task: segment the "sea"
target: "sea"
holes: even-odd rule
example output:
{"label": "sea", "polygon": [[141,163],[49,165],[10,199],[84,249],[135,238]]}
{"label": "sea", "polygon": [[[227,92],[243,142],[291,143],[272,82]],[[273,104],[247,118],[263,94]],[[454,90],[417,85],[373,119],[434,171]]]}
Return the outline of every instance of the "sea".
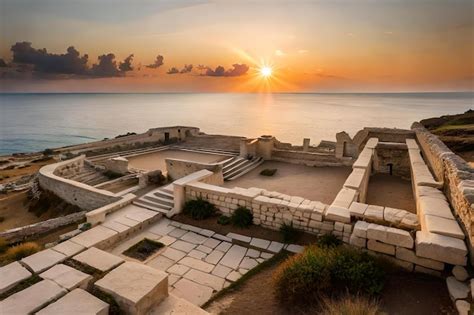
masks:
{"label": "sea", "polygon": [[409,128],[414,121],[444,115],[461,113],[474,108],[474,92],[457,93],[387,93],[343,94],[292,94],[288,93],[276,94],[209,93],[149,94],[0,94],[0,155],[23,152],[30,152],[110,138],[129,132],[140,133],[155,127],[178,125],[199,127],[204,133],[257,137],[261,135],[273,135],[281,141],[300,145],[304,138],[311,138],[311,144],[317,145],[321,140],[335,141],[336,132],[347,131],[351,136],[364,127]]}

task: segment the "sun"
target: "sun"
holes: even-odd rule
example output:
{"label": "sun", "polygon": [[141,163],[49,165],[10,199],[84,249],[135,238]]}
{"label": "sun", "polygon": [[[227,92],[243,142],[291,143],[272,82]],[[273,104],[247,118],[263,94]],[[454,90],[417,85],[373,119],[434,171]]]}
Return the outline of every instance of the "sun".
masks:
{"label": "sun", "polygon": [[272,74],[272,68],[268,66],[264,66],[260,68],[260,74],[265,78],[267,78],[271,76]]}

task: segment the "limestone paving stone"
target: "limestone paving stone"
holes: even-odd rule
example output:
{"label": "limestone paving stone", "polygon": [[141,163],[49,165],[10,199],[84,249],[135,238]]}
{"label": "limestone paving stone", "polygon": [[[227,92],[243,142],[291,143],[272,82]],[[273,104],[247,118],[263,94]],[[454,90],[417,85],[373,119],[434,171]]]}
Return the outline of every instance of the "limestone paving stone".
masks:
{"label": "limestone paving stone", "polygon": [[49,305],[45,308],[41,310],[35,314],[42,315],[56,315],[60,314],[77,315],[83,315],[87,314],[94,315],[107,315],[109,312],[109,304],[106,303],[87,292],[82,289],[78,288],[68,293],[57,301]]}
{"label": "limestone paving stone", "polygon": [[212,264],[210,264],[198,259],[186,256],[181,260],[178,262],[191,268],[210,273],[215,266]]}
{"label": "limestone paving stone", "polygon": [[218,264],[211,272],[212,274],[222,278],[226,278],[227,276],[232,270],[231,268]]}
{"label": "limestone paving stone", "polygon": [[228,280],[232,282],[234,282],[238,280],[241,276],[241,274],[240,273],[236,271],[233,271],[227,275],[226,278]]}
{"label": "limestone paving stone", "polygon": [[178,261],[187,255],[183,252],[170,247],[168,247],[160,254],[174,261]]}
{"label": "limestone paving stone", "polygon": [[130,227],[121,223],[116,221],[110,220],[111,221],[106,221],[101,224],[102,226],[110,229],[115,231],[119,233],[122,233],[127,231],[131,228]]}
{"label": "limestone paving stone", "polygon": [[201,229],[198,233],[207,237],[212,237],[215,233],[214,231],[206,229]]}
{"label": "limestone paving stone", "polygon": [[86,249],[84,246],[75,243],[68,240],[63,242],[62,242],[51,248],[54,250],[64,255],[69,258],[73,256]]}
{"label": "limestone paving stone", "polygon": [[369,205],[366,210],[364,216],[366,219],[377,222],[383,222],[384,220],[384,207],[380,206],[373,205]]}
{"label": "limestone paving stone", "polygon": [[175,274],[181,276],[185,274],[186,272],[190,270],[191,269],[187,266],[182,265],[178,264],[175,264],[166,270],[168,273]]}
{"label": "limestone paving stone", "polygon": [[138,226],[140,223],[140,222],[130,219],[124,216],[119,216],[121,217],[114,218],[113,221],[117,222],[123,225],[127,226],[131,228]]}
{"label": "limestone paving stone", "polygon": [[71,241],[87,248],[89,248],[113,238],[118,234],[117,232],[108,228],[99,225],[88,230],[72,238]]}
{"label": "limestone paving stone", "polygon": [[143,222],[148,220],[160,214],[157,213],[157,212],[145,209],[134,205],[129,205],[131,206],[131,210],[126,213],[125,216],[126,217],[133,220],[140,222]]}
{"label": "limestone paving stone", "polygon": [[[304,248],[304,246],[302,246],[294,244],[291,244],[287,246],[286,249],[287,250],[294,253],[299,253],[303,252]],[[263,255],[262,256],[263,258]]]}
{"label": "limestone paving stone", "polygon": [[415,240],[416,244],[416,255],[421,257],[433,259],[455,265],[465,266],[467,262],[467,249],[465,243],[459,239],[427,232],[417,231]]}
{"label": "limestone paving stone", "polygon": [[251,237],[246,236],[234,233],[228,233],[226,236],[234,240],[240,241],[242,242],[249,243],[251,241]]}
{"label": "limestone paving stone", "polygon": [[161,255],[160,255],[156,257],[147,262],[146,265],[156,269],[164,271],[166,270],[175,264],[175,261]]}
{"label": "limestone paving stone", "polygon": [[119,265],[125,261],[122,258],[93,247],[73,257],[73,259],[77,261],[87,265],[104,272],[109,270]]}
{"label": "limestone paving stone", "polygon": [[245,275],[249,270],[250,269],[240,268],[239,267],[238,271],[241,275]]}
{"label": "limestone paving stone", "polygon": [[175,232],[176,227],[171,225],[171,221],[169,219],[165,218],[161,218],[158,222],[154,223],[149,229],[150,232],[160,235],[165,236],[165,235],[169,235],[173,237],[177,237],[176,236],[170,235],[174,230]]}
{"label": "limestone paving stone", "polygon": [[212,295],[213,289],[207,286],[201,285],[199,284],[184,278],[182,278],[172,286],[175,288],[171,292],[171,293],[188,301],[195,305],[200,306],[209,300]]}
{"label": "limestone paving stone", "polygon": [[206,240],[202,245],[213,249],[217,247],[220,243],[220,241],[212,238],[210,238]]}
{"label": "limestone paving stone", "polygon": [[28,278],[33,274],[24,267],[17,261],[16,261],[0,268],[0,294],[4,293],[15,286],[15,285]]}
{"label": "limestone paving stone", "polygon": [[230,242],[228,243],[232,242],[232,239],[226,236],[225,236],[217,233],[213,235],[213,238],[217,239],[221,241]]}
{"label": "limestone paving stone", "polygon": [[198,270],[192,269],[191,268],[183,277],[185,278],[200,284],[206,286],[213,288],[216,292],[222,289],[225,281],[223,278],[207,273]]}
{"label": "limestone paving stone", "polygon": [[447,285],[449,294],[452,300],[455,301],[461,299],[466,299],[470,291],[470,288],[465,284],[455,279],[455,277],[451,276],[446,279],[446,281]]}
{"label": "limestone paving stone", "polygon": [[215,249],[219,251],[226,252],[229,250],[232,245],[230,242],[222,242],[222,243],[218,245]]}
{"label": "limestone paving stone", "polygon": [[188,233],[188,231],[178,228],[175,228],[175,229],[168,233],[169,236],[177,238],[181,238],[184,234]]}
{"label": "limestone paving stone", "polygon": [[174,314],[179,315],[209,315],[209,313],[195,305],[184,299],[179,297],[172,293],[171,292],[168,298],[167,298],[161,303],[151,311],[150,315],[170,315]]}
{"label": "limestone paving stone", "polygon": [[39,275],[42,279],[47,279],[52,281],[64,288],[70,291],[79,287],[85,289],[92,278],[92,276],[66,265],[62,264],[58,264],[44,272]]}
{"label": "limestone paving stone", "polygon": [[354,235],[360,238],[367,238],[367,231],[370,223],[363,221],[360,220],[355,223],[353,231]]}
{"label": "limestone paving stone", "polygon": [[194,244],[199,245],[203,243],[207,240],[207,238],[203,236],[190,231],[191,232],[188,232],[181,237],[181,240],[184,241]]}
{"label": "limestone paving stone", "polygon": [[152,307],[157,305],[168,296],[168,276],[165,272],[154,269],[142,264],[133,262],[126,262],[107,274],[101,279],[96,282],[95,286],[101,290],[113,296],[119,305],[126,313],[133,314],[146,314]]}
{"label": "limestone paving stone", "polygon": [[213,250],[213,249],[203,245],[200,245],[195,249],[198,250],[204,253],[208,254],[212,252]]}
{"label": "limestone paving stone", "polygon": [[274,241],[273,240],[268,248],[268,250],[274,253],[278,253],[279,252],[283,249],[284,245],[285,244],[278,242]]}
{"label": "limestone paving stone", "polygon": [[227,252],[224,256],[220,261],[220,264],[229,267],[233,269],[237,269],[237,268],[244,257],[247,250],[247,248],[237,245],[233,245]]}
{"label": "limestone paving stone", "polygon": [[257,258],[261,256],[260,255],[261,252],[254,249],[249,248],[247,251],[246,256],[253,258]]}
{"label": "limestone paving stone", "polygon": [[466,238],[464,234],[456,220],[450,219],[429,215],[425,215],[422,221],[425,225],[427,230],[432,233],[463,239]]}
{"label": "limestone paving stone", "polygon": [[196,247],[196,245],[191,243],[180,240],[179,240],[170,245],[170,247],[171,247],[184,252],[187,253],[188,253]]}
{"label": "limestone paving stone", "polygon": [[22,259],[21,258],[21,262],[26,265],[35,273],[39,273],[45,270],[66,259],[67,257],[63,254],[51,249],[46,249],[41,251]]}
{"label": "limestone paving stone", "polygon": [[252,238],[250,245],[258,248],[267,249],[269,247],[270,243],[270,241],[258,238]]}
{"label": "limestone paving stone", "polygon": [[0,311],[4,314],[30,314],[36,312],[47,304],[55,300],[64,295],[67,291],[52,281],[48,280],[43,280],[27,288],[8,297],[0,302]]}
{"label": "limestone paving stone", "polygon": [[168,286],[172,286],[175,283],[180,279],[181,279],[181,276],[175,275],[174,274],[170,274],[168,277]]}
{"label": "limestone paving stone", "polygon": [[225,253],[218,250],[214,250],[214,251],[210,253],[207,257],[204,258],[205,261],[212,264],[217,264],[224,255]]}
{"label": "limestone paving stone", "polygon": [[176,238],[166,235],[162,237],[157,240],[159,242],[165,245],[165,246],[169,246],[170,245],[176,241]]}
{"label": "limestone paving stone", "polygon": [[467,271],[464,267],[460,266],[454,266],[452,272],[454,276],[457,280],[462,282],[467,280],[469,277],[469,275]]}
{"label": "limestone paving stone", "polygon": [[248,257],[244,257],[244,258],[240,264],[239,266],[240,268],[251,269],[257,266],[258,264],[258,262],[254,259]]}
{"label": "limestone paving stone", "polygon": [[351,206],[349,208],[350,215],[355,217],[358,218],[363,218],[364,216],[364,214],[368,206],[367,204],[356,202],[352,202]]}
{"label": "limestone paving stone", "polygon": [[351,221],[350,217],[350,213],[348,209],[340,206],[332,205],[326,209],[325,217],[328,221],[329,220],[346,223],[350,223]]}
{"label": "limestone paving stone", "polygon": [[468,315],[471,309],[471,304],[468,302],[464,300],[458,300],[455,302],[456,310],[457,310],[459,315]]}
{"label": "limestone paving stone", "polygon": [[260,256],[264,259],[267,260],[265,259],[269,259],[273,257],[274,255],[270,253],[262,252]]}
{"label": "limestone paving stone", "polygon": [[202,259],[207,256],[206,255],[206,254],[202,252],[195,249],[192,250],[192,251],[188,253],[188,256],[191,257],[198,259]]}

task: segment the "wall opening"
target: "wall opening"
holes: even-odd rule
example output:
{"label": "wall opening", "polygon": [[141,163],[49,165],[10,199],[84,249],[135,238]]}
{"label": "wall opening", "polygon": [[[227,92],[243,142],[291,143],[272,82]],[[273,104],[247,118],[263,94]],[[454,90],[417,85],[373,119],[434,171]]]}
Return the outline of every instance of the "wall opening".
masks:
{"label": "wall opening", "polygon": [[387,166],[388,170],[390,175],[393,175],[393,163],[388,163]]}
{"label": "wall opening", "polygon": [[170,133],[168,132],[166,132],[164,133],[165,139],[164,138],[165,143],[169,142],[170,138]]}

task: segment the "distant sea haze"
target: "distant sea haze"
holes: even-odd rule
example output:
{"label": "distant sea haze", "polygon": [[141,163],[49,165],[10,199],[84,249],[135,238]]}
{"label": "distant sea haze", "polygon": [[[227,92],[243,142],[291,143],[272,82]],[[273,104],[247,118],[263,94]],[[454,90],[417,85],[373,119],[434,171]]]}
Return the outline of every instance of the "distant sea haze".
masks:
{"label": "distant sea haze", "polygon": [[302,143],[304,137],[311,138],[311,144],[318,144],[322,139],[335,141],[335,133],[346,130],[351,136],[364,127],[386,127],[409,128],[414,121],[449,114],[461,113],[473,108],[474,92],[464,93],[398,93],[356,94],[197,94],[0,94],[0,155],[22,152],[28,152],[110,138],[129,132],[142,132],[155,127],[177,125],[197,126],[207,134],[223,134],[255,137],[265,134],[274,135],[281,141],[297,144]]}

